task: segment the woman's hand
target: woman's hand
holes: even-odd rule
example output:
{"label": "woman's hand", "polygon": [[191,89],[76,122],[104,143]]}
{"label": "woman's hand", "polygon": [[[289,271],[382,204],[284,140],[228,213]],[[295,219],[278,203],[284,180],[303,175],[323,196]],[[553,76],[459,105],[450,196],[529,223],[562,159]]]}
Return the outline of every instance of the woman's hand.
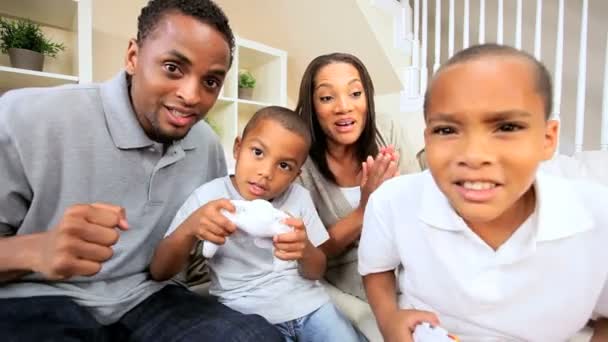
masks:
{"label": "woman's hand", "polygon": [[399,175],[398,163],[399,159],[399,155],[395,150],[393,146],[389,146],[381,149],[379,154],[375,159],[370,156],[367,159],[362,165],[362,174],[360,186],[361,188],[361,198],[359,206],[360,208],[364,209],[371,194],[386,180]]}

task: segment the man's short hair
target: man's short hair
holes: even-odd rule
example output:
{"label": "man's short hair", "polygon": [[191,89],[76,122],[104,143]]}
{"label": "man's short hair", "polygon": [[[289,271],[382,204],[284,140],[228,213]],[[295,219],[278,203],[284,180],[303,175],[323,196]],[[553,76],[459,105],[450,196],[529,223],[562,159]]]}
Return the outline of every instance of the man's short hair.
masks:
{"label": "man's short hair", "polygon": [[150,0],[146,6],[142,9],[138,19],[138,24],[137,41],[141,44],[146,38],[156,27],[165,14],[172,12],[176,12],[193,17],[204,23],[213,27],[224,37],[230,48],[230,65],[232,64],[235,45],[235,39],[232,31],[229,25],[228,19],[220,7],[211,0]]}

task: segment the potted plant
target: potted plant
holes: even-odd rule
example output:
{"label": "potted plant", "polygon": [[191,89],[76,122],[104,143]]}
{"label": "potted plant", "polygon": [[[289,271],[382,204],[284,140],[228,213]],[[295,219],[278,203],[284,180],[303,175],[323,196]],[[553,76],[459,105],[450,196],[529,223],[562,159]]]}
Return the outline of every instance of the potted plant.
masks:
{"label": "potted plant", "polygon": [[56,43],[47,38],[43,33],[39,24],[34,23],[28,20],[11,20],[0,18],[0,50],[4,53],[8,53],[12,67],[41,71],[44,63],[44,56],[55,57],[58,52],[65,50],[65,46],[60,43]]}
{"label": "potted plant", "polygon": [[253,90],[256,84],[256,80],[250,72],[246,70],[239,70],[238,93],[238,97],[242,99],[251,99],[252,97]]}

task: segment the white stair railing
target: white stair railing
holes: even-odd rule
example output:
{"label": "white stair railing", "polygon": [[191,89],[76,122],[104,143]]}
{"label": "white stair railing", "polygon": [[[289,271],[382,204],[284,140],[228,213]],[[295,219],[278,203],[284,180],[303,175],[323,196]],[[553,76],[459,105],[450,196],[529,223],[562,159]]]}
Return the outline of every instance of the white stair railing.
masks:
{"label": "white stair railing", "polygon": [[606,50],[605,54],[604,75],[603,93],[602,116],[601,142],[600,142],[601,150],[608,151],[608,33],[606,36]]}
{"label": "white stair railing", "polygon": [[564,0],[559,0],[558,9],[558,19],[556,41],[556,53],[554,71],[554,88],[553,92],[554,96],[553,101],[553,113],[552,115],[554,119],[559,120],[561,115],[561,101],[562,85],[563,63],[564,30]]}
{"label": "white stair railing", "polygon": [[479,18],[478,39],[478,43],[482,45],[485,41],[485,0],[480,0],[479,3]]}
{"label": "white stair railing", "polygon": [[498,9],[497,18],[497,43],[499,44],[503,44],[503,31],[504,11],[503,0],[498,0],[497,4]]}
{"label": "white stair railing", "polygon": [[522,0],[517,0],[516,11],[516,21],[515,42],[515,46],[517,49],[521,49],[522,45],[522,27],[523,9]]}
{"label": "white stair railing", "polygon": [[[422,95],[426,91],[428,80],[427,56],[428,46],[428,0],[422,0],[422,29],[421,27],[422,34],[421,39],[422,43],[420,57],[421,65],[420,69],[421,71],[421,75],[420,90]],[[414,16],[418,16],[420,13],[414,13]]]}
{"label": "white stair railing", "polygon": [[448,58],[450,58],[454,53],[454,36],[455,14],[455,7],[454,0],[449,0],[449,12],[448,33]]}
{"label": "white stair railing", "polygon": [[541,37],[542,30],[542,0],[536,0],[536,17],[535,21],[534,50],[534,57],[539,60],[541,60],[541,44],[542,36]]}
{"label": "white stair railing", "polygon": [[[478,35],[478,43],[484,43],[486,39],[486,0],[473,1],[467,0],[451,0],[447,2],[440,0],[435,0],[434,21],[435,34],[434,45],[434,54],[432,64],[432,73],[436,72],[442,63],[441,56],[442,37],[441,32],[442,12],[441,8],[442,2],[448,4],[447,22],[448,26],[447,57],[451,57],[457,50],[455,38],[455,13],[457,1],[461,1],[464,7],[462,29],[462,49],[470,47],[471,7],[472,3],[479,6]],[[404,92],[410,99],[418,97],[421,111],[422,107],[422,99],[428,83],[428,71],[427,60],[429,49],[429,4],[429,0],[413,0],[414,7],[413,14],[413,27],[406,28],[413,32],[413,52],[412,59],[413,65],[419,72],[419,78],[409,78]],[[583,150],[584,143],[585,109],[587,73],[587,56],[589,0],[581,0],[580,42],[577,67],[578,67],[574,137],[574,151],[579,152]],[[560,120],[562,113],[562,98],[564,59],[565,0],[558,0],[558,6],[553,77],[554,81],[553,118]],[[601,135],[600,148],[608,151],[608,34],[606,40],[606,51],[604,71],[603,94],[601,112]],[[542,60],[542,32],[543,0],[535,0],[533,55],[538,59]],[[522,49],[523,13],[523,0],[516,0],[514,47]],[[504,43],[504,0],[496,0],[497,7],[496,38],[496,43]]]}
{"label": "white stair railing", "polygon": [[465,49],[470,46],[469,45],[469,24],[470,18],[469,14],[470,8],[470,0],[464,0],[464,4],[463,29],[463,49]]}
{"label": "white stair railing", "polygon": [[576,108],[575,145],[575,152],[579,152],[582,151],[584,139],[585,102],[586,86],[587,35],[588,19],[588,0],[583,0],[581,16],[580,41],[579,54],[578,82],[577,83]]}
{"label": "white stair railing", "polygon": [[435,58],[433,68],[433,74],[437,71],[441,63],[440,57],[441,53],[441,0],[436,0],[435,11]]}

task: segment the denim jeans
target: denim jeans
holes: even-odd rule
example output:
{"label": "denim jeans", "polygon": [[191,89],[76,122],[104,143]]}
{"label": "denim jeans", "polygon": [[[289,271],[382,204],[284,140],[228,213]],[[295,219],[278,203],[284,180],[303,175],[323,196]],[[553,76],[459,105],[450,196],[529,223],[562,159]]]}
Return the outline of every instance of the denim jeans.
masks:
{"label": "denim jeans", "polygon": [[285,340],[289,342],[294,341],[301,342],[305,341],[316,342],[349,342],[366,341],[365,337],[355,329],[351,322],[330,302],[325,304],[312,313],[297,319],[281,323],[275,325],[282,333]]}
{"label": "denim jeans", "polygon": [[136,341],[284,341],[280,332],[263,318],[257,315],[244,315],[221,304],[213,298],[199,296],[182,287],[169,285],[150,297],[126,314],[117,322],[108,326],[100,325],[87,310],[66,297],[54,296],[0,299],[0,335],[2,341]]}

